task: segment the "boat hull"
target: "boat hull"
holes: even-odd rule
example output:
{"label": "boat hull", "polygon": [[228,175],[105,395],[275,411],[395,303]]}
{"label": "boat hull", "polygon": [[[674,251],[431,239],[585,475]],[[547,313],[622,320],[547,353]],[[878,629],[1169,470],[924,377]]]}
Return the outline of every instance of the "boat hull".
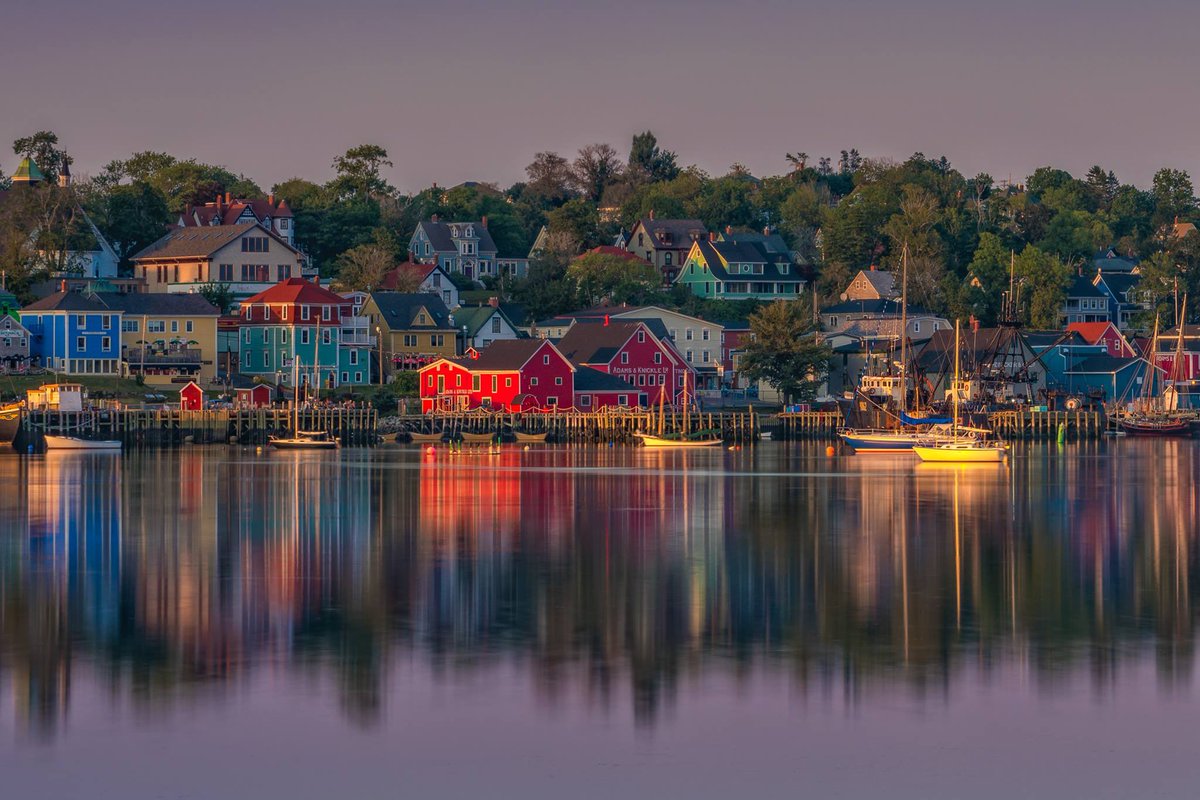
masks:
{"label": "boat hull", "polygon": [[658,448],[695,448],[721,446],[724,442],[720,439],[671,439],[642,434],[633,434],[642,441],[643,447]]}
{"label": "boat hull", "polygon": [[495,433],[461,433],[462,442],[470,444],[488,444],[493,442],[496,437]]}
{"label": "boat hull", "polygon": [[323,441],[317,440],[275,439],[270,441],[270,444],[273,448],[283,450],[323,450],[338,449],[338,442],[330,440]]}
{"label": "boat hull", "polygon": [[533,434],[529,433],[515,432],[514,435],[518,443],[545,443],[548,433],[539,433]]}
{"label": "boat hull", "polygon": [[80,439],[75,437],[52,435],[46,435],[45,438],[47,450],[60,451],[72,450],[77,451],[104,451],[113,452],[122,450],[122,443],[118,440],[94,440]]}
{"label": "boat hull", "polygon": [[13,444],[20,429],[21,419],[21,413],[19,407],[0,409],[0,445],[5,444]]}
{"label": "boat hull", "polygon": [[415,433],[409,432],[409,436],[412,443],[440,443],[444,437],[444,433]]}
{"label": "boat hull", "polygon": [[1001,463],[1007,458],[1007,451],[1001,447],[941,446],[928,446],[919,445],[912,447],[914,451],[922,461],[938,463]]}
{"label": "boat hull", "polygon": [[838,434],[842,441],[857,453],[887,453],[910,452],[917,443],[918,438],[915,434],[880,432],[875,433],[867,432],[855,432],[847,431]]}
{"label": "boat hull", "polygon": [[1183,420],[1158,423],[1154,422],[1142,422],[1122,420],[1119,424],[1122,430],[1129,436],[1144,437],[1186,437],[1191,435],[1191,425],[1187,420]]}

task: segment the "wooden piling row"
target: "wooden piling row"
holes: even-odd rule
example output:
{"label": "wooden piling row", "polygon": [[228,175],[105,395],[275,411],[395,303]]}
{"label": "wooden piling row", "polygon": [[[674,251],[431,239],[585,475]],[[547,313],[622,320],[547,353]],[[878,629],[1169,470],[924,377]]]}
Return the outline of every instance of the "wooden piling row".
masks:
{"label": "wooden piling row", "polygon": [[1003,438],[1014,440],[1057,440],[1062,425],[1065,438],[1069,440],[1094,440],[1102,437],[1108,424],[1104,411],[1063,410],[1054,411],[1012,410],[992,412],[987,415],[987,424]]}

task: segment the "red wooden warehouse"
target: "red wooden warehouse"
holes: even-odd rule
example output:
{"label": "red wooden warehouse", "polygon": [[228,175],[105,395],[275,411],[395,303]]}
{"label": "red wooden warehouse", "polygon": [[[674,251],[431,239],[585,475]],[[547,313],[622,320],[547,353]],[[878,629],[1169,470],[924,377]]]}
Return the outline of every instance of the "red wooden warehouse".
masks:
{"label": "red wooden warehouse", "polygon": [[606,317],[599,319],[577,320],[558,343],[558,347],[573,363],[595,369],[626,381],[652,405],[658,404],[661,393],[666,393],[665,403],[675,404],[681,392],[694,390],[695,384],[694,372],[670,342],[665,329],[657,321],[637,320],[613,320]]}
{"label": "red wooden warehouse", "polygon": [[509,411],[567,409],[573,404],[575,366],[550,341],[538,339],[497,340],[479,353],[464,358],[440,359],[422,368],[419,373],[420,395],[423,412],[484,408]]}

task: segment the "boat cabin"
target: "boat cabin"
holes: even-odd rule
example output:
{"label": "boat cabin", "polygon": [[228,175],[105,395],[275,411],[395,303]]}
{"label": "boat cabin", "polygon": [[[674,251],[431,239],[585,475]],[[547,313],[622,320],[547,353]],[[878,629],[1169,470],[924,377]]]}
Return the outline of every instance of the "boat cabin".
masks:
{"label": "boat cabin", "polygon": [[55,384],[46,384],[36,389],[27,390],[27,406],[30,410],[68,412],[82,412],[87,404],[88,396],[87,388],[79,384],[59,383]]}

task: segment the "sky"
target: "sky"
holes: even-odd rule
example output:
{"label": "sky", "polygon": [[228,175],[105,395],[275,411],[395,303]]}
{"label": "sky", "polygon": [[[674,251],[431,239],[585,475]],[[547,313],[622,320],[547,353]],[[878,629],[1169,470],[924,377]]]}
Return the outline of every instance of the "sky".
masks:
{"label": "sky", "polygon": [[[592,142],[610,142],[624,154],[633,133],[649,129],[686,164],[721,175],[736,161],[760,176],[787,172],[786,152],[806,151],[814,160],[853,147],[870,157],[945,156],[966,175],[986,170],[998,180],[1021,180],[1038,166],[1052,164],[1080,175],[1096,162],[1143,187],[1163,165],[1200,175],[1200,49],[1193,40],[1200,23],[1200,3],[1169,0],[1067,2],[1063,0],[837,0],[831,1],[715,0],[491,0],[269,0],[180,4],[134,0],[6,0],[0,9],[5,45],[0,50],[0,142],[50,128],[75,159],[75,173],[96,173],[106,162],[146,149],[223,165],[267,187],[293,176],[327,180],[334,156],[361,142],[383,145],[396,164],[385,177],[405,192],[472,179],[511,185],[539,150],[570,154]],[[3,147],[0,167],[11,173],[17,160]]]}

